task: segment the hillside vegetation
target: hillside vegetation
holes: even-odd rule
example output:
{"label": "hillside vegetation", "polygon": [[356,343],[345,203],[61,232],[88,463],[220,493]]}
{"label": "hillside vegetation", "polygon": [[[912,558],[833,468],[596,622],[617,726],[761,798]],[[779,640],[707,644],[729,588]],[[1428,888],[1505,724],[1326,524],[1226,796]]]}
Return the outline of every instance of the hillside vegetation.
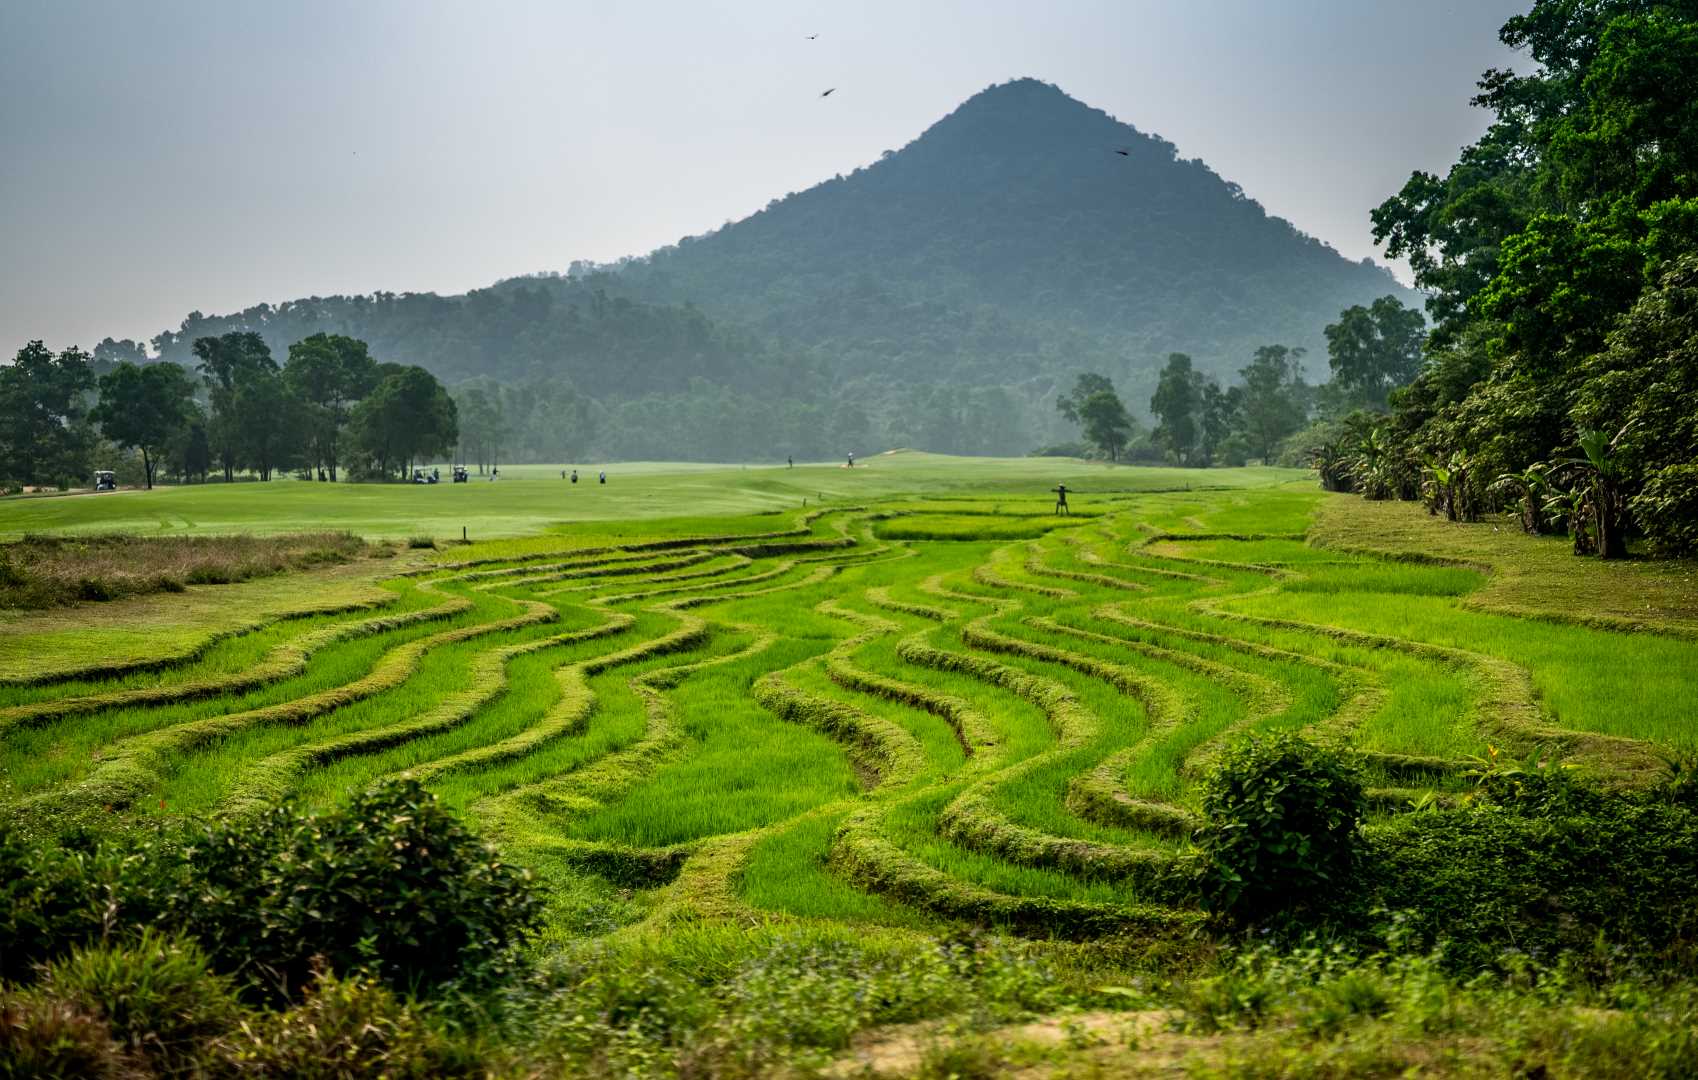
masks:
{"label": "hillside vegetation", "polygon": [[614,266],[514,279],[460,296],[384,293],[295,299],[214,317],[195,313],[153,340],[160,357],[187,364],[194,340],[240,330],[258,331],[276,354],[317,332],[363,339],[379,361],[421,365],[451,385],[479,379],[511,387],[505,449],[516,460],[567,460],[590,457],[708,460],[822,457],[895,445],[958,453],[1021,453],[1072,434],[1054,416],[1053,401],[1079,371],[1103,371],[1137,404],[1146,401],[1169,352],[1187,352],[1204,371],[1227,376],[1267,343],[1306,348],[1313,375],[1325,356],[1321,329],[1343,309],[1388,295],[1414,300],[1385,270],[1352,262],[1264,209],[1200,161],[1179,159],[1175,148],[1033,79],[990,87],[883,160],[780,199],[745,220]]}

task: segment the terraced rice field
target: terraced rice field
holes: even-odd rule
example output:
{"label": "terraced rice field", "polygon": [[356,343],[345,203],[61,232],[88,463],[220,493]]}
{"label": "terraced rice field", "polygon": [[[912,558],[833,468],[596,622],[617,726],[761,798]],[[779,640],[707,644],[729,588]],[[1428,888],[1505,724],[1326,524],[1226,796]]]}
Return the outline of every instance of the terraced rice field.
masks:
{"label": "terraced rice field", "polygon": [[1247,731],[1300,730],[1363,754],[1382,815],[1466,790],[1465,768],[1495,745],[1516,756],[1544,746],[1605,785],[1640,785],[1661,771],[1661,750],[1695,751],[1686,692],[1698,655],[1691,636],[1616,631],[1488,610],[1462,602],[1485,582],[1476,566],[1392,560],[1313,544],[1307,535],[1321,494],[1289,488],[1097,496],[1063,519],[1035,496],[933,496],[741,519],[690,536],[630,534],[589,546],[570,532],[448,550],[382,584],[382,599],[263,623],[172,659],[57,678],[0,670],[0,812],[42,830],[188,813],[251,814],[285,797],[326,806],[385,776],[416,775],[551,885],[555,934],[632,933],[706,920],[819,920],[934,930],[965,920],[1035,935],[1084,936],[1197,919],[1164,890],[1164,873],[1196,820],[1196,783],[1226,739]]}

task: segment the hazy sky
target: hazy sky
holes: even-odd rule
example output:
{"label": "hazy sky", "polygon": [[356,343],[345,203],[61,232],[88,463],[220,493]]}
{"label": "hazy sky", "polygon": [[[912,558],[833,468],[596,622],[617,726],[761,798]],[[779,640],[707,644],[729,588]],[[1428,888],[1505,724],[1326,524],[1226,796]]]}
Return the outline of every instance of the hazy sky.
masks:
{"label": "hazy sky", "polygon": [[29,338],[90,347],[103,336],[149,338],[195,309],[218,314],[261,301],[378,290],[459,292],[506,276],[638,253],[714,227],[906,143],[972,93],[1015,76],[1036,76],[1206,162],[1269,209],[1354,258],[1374,254],[1367,213],[1415,168],[1443,169],[1486,122],[1465,102],[1480,71],[1515,59],[1495,42],[1496,28],[1526,0],[885,0],[697,2],[333,2],[0,0],[0,348],[7,357]]}

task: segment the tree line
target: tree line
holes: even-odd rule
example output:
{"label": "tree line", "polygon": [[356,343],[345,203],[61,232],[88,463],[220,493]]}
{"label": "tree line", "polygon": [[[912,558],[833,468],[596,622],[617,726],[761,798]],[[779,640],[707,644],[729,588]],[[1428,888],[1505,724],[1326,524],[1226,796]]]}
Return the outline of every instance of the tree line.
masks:
{"label": "tree line", "polygon": [[320,480],[405,478],[416,463],[451,451],[459,437],[457,404],[433,375],[419,367],[374,361],[364,341],[321,332],[292,343],[281,366],[259,333],[234,331],[193,341],[194,370],[172,361],[146,362],[145,356],[102,361],[75,347],[54,353],[39,340],[22,347],[11,366],[0,369],[0,475],[9,485],[66,486],[87,482],[92,471],[122,454],[139,458],[139,480],[150,488],[162,474],[187,482],[217,473],[228,483],[243,471],[265,481],[288,469]]}
{"label": "tree line", "polygon": [[1390,294],[1367,305],[1352,305],[1324,330],[1331,378],[1314,387],[1304,379],[1303,347],[1274,344],[1258,346],[1238,373],[1238,381],[1224,387],[1217,378],[1200,370],[1188,353],[1170,353],[1148,406],[1156,422],[1153,430],[1141,431],[1115,390],[1112,380],[1096,372],[1079,375],[1071,392],[1056,399],[1058,413],[1079,427],[1089,449],[1113,461],[1123,456],[1187,467],[1236,466],[1255,460],[1270,464],[1307,463],[1307,441],[1344,417],[1385,408],[1393,393],[1419,373],[1426,334],[1423,316]]}
{"label": "tree line", "polygon": [[1503,25],[1499,38],[1537,63],[1532,72],[1487,71],[1473,102],[1493,114],[1492,124],[1443,176],[1420,171],[1372,213],[1376,239],[1412,266],[1435,322],[1412,380],[1388,397],[1388,411],[1350,415],[1314,443],[1324,485],[1374,498],[1423,499],[1432,512],[1470,521],[1493,509],[1511,509],[1528,532],[1568,534],[1577,553],[1620,558],[1634,535],[1667,555],[1698,551],[1698,195],[1698,2],[1539,0]]}

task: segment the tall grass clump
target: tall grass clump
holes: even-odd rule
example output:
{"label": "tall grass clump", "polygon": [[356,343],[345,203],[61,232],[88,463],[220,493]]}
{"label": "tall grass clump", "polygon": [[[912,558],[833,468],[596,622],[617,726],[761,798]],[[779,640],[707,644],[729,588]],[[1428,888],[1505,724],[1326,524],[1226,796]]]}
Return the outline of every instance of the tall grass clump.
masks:
{"label": "tall grass clump", "polygon": [[367,545],[359,537],[347,532],[314,532],[275,536],[143,537],[121,534],[67,537],[34,535],[0,547],[0,608],[40,609],[168,591],[181,591],[189,585],[233,583],[289,571],[348,561],[365,553]]}

